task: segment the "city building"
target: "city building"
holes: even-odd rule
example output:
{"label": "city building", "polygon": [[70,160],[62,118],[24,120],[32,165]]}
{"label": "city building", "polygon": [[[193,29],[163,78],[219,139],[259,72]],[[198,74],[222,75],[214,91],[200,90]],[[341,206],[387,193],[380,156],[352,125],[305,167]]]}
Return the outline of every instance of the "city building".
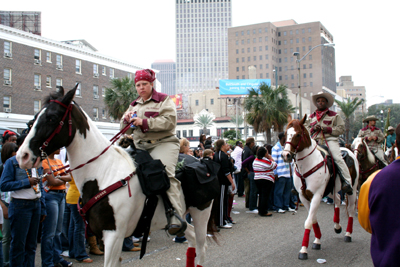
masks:
{"label": "city building", "polygon": [[215,88],[219,86],[219,79],[228,79],[228,28],[232,25],[231,16],[232,12],[231,7],[231,0],[176,0],[176,72],[176,93],[184,95],[184,106],[187,106],[188,95],[192,93]]}
{"label": "city building", "polygon": [[0,24],[3,25],[14,28],[24,31],[32,33],[37,35],[41,35],[41,12],[33,11],[0,11]]}
{"label": "city building", "polygon": [[360,99],[364,99],[364,104],[360,105],[357,111],[362,112],[366,112],[367,103],[366,92],[365,86],[355,86],[353,81],[352,80],[352,76],[341,76],[339,77],[339,81],[337,84],[337,91],[338,95],[342,96],[342,97],[351,99],[352,100],[356,98]]}
{"label": "city building", "polygon": [[250,74],[249,69],[254,73],[254,69],[249,67],[256,67],[256,79],[271,79],[271,85],[284,84],[293,91],[294,95],[298,93],[299,70],[298,70],[296,58],[292,53],[297,52],[300,54],[300,59],[312,50],[308,55],[300,61],[300,83],[302,96],[310,101],[310,109],[314,110],[312,102],[312,95],[322,91],[323,86],[336,93],[335,68],[335,51],[333,47],[319,47],[311,49],[316,46],[323,44],[329,44],[333,43],[333,37],[321,22],[314,22],[299,24],[293,20],[277,22],[270,22],[234,27],[228,29],[228,47],[229,69],[229,79],[249,79]]}
{"label": "city building", "polygon": [[0,69],[3,74],[3,80],[0,85],[0,100],[2,104],[0,112],[28,115],[34,115],[41,109],[43,99],[51,92],[62,86],[67,90],[71,89],[79,82],[75,98],[76,102],[80,105],[93,120],[107,122],[114,120],[108,116],[104,101],[105,89],[111,86],[110,80],[127,76],[132,79],[135,71],[143,68],[131,63],[123,61],[98,53],[95,48],[84,40],[74,40],[62,42],[51,40],[28,32],[5,26],[0,25],[0,49],[1,53]]}
{"label": "city building", "polygon": [[167,60],[158,60],[153,63],[152,62],[151,68],[159,71],[156,75],[157,80],[161,83],[162,87],[161,88],[161,92],[170,95],[175,95],[176,93],[176,64],[173,60],[169,59]]}

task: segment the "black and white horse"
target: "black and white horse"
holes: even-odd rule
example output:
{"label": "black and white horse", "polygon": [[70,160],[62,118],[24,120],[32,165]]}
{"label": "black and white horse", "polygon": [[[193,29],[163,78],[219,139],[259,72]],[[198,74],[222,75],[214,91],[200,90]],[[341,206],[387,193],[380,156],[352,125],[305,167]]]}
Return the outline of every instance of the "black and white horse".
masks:
{"label": "black and white horse", "polygon": [[[17,160],[22,168],[38,167],[42,161],[41,153],[42,149],[48,155],[62,147],[66,147],[71,170],[100,154],[110,143],[101,133],[96,126],[86,114],[73,100],[77,85],[64,95],[62,87],[57,94],[51,94],[48,98],[44,107],[37,116],[31,130],[17,153]],[[123,239],[131,235],[136,227],[144,206],[145,198],[138,180],[136,174],[129,181],[129,186],[122,187],[102,199],[87,212],[87,220],[92,231],[95,235],[103,238],[105,249],[104,266],[111,267],[120,266],[120,258]],[[135,172],[135,165],[127,152],[120,147],[114,145],[92,163],[86,165],[72,172],[76,184],[81,194],[83,204],[87,203],[92,197],[102,190]],[[194,266],[195,256],[197,252],[197,266],[201,266],[204,262],[206,246],[207,224],[210,216],[212,200],[201,209],[193,207],[187,209],[193,218],[193,226],[189,224],[184,236],[188,239],[187,266]],[[152,221],[151,230],[163,229],[167,223],[163,204],[160,200]],[[186,206],[182,196],[182,206]],[[131,198],[128,191],[130,190]]]}

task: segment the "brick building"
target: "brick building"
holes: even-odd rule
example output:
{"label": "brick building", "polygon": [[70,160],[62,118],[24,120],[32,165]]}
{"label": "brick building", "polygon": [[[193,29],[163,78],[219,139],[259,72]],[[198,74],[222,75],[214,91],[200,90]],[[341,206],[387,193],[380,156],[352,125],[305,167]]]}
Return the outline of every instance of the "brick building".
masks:
{"label": "brick building", "polygon": [[105,88],[110,87],[110,80],[114,78],[133,77],[134,73],[141,67],[98,53],[96,49],[84,40],[77,40],[62,42],[52,40],[30,33],[9,27],[0,25],[0,69],[3,76],[3,81],[0,85],[0,100],[2,104],[0,112],[19,114],[33,115],[41,109],[43,100],[48,94],[59,86],[63,86],[66,90],[74,87],[77,82],[79,85],[75,99],[92,119],[105,122],[110,120],[103,100],[105,93]]}

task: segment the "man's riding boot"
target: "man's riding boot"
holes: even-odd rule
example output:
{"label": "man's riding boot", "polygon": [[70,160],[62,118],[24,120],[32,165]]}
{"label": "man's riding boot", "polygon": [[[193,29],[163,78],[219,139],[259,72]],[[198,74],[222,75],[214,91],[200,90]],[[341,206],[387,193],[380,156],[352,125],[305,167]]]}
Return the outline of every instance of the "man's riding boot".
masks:
{"label": "man's riding boot", "polygon": [[178,235],[183,234],[187,227],[187,225],[184,221],[184,223],[180,225],[174,224],[170,224],[168,228],[168,233],[171,235]]}
{"label": "man's riding boot", "polygon": [[342,186],[341,191],[342,189],[342,193],[347,193],[345,194],[351,195],[353,194],[353,190],[351,184],[347,181],[348,180],[344,178],[342,173],[337,169],[339,168],[335,169],[337,170],[337,174],[338,174],[341,180]]}

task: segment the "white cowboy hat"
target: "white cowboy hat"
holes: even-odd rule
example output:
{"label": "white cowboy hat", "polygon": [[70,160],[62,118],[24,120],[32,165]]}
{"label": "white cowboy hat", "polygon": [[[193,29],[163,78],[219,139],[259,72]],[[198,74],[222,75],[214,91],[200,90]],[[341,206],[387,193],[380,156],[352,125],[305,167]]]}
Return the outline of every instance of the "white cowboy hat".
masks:
{"label": "white cowboy hat", "polygon": [[389,126],[387,130],[388,131],[393,130],[394,132],[395,128],[391,126]]}
{"label": "white cowboy hat", "polygon": [[377,121],[378,119],[374,116],[376,115],[369,115],[371,116],[367,116],[363,121],[365,123],[371,121]]}
{"label": "white cowboy hat", "polygon": [[322,97],[326,99],[328,103],[327,104],[327,108],[329,108],[333,105],[334,101],[334,97],[329,93],[320,92],[312,96],[312,99],[315,106],[318,106],[316,105],[317,99]]}

